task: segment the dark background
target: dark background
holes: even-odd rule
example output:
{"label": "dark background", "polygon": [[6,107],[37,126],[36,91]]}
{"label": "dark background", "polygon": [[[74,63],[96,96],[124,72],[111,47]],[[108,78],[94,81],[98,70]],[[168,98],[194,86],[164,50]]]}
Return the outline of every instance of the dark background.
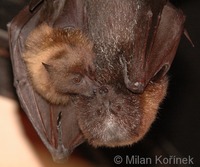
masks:
{"label": "dark background", "polygon": [[[109,166],[119,166],[114,163],[113,159],[116,155],[120,155],[123,157],[126,155],[139,155],[142,157],[153,157],[156,155],[163,155],[166,157],[171,155],[175,155],[178,157],[187,157],[189,156],[194,157],[195,164],[189,166],[200,166],[200,0],[172,0],[171,2],[183,10],[183,11],[186,16],[186,21],[185,26],[195,46],[194,48],[187,39],[183,35],[175,59],[169,72],[170,82],[167,96],[160,108],[157,118],[149,132],[142,141],[129,148],[121,148],[109,149],[103,148],[97,149],[91,148],[86,144],[79,147],[75,152],[76,152],[90,161],[97,164],[100,166],[106,166],[105,163]],[[26,0],[0,0],[0,29],[6,30],[6,25],[11,19],[29,1]],[[5,69],[10,69],[9,61],[5,61],[4,65]],[[12,84],[12,79],[8,79],[11,86]],[[0,82],[0,90],[3,88]],[[170,167],[174,165],[166,165]],[[4,91],[0,91],[1,94]]]}

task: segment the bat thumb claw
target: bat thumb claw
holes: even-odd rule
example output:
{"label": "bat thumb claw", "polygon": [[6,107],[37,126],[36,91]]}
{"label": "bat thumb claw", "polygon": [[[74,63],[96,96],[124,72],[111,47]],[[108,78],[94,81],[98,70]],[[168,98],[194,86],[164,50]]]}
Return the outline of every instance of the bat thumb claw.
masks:
{"label": "bat thumb claw", "polygon": [[193,42],[192,39],[191,39],[189,34],[187,30],[185,28],[184,30],[184,34],[185,36],[189,41],[193,48],[194,47],[195,47]]}
{"label": "bat thumb claw", "polygon": [[144,83],[140,82],[134,82],[136,83],[132,83],[126,84],[126,85],[129,90],[134,93],[142,93],[144,90],[144,86],[145,88]]}
{"label": "bat thumb claw", "polygon": [[59,112],[57,119],[57,134],[58,132],[57,141],[58,139],[57,144],[57,148],[52,150],[51,153],[52,157],[54,161],[54,162],[59,163],[64,163],[67,159],[70,154],[70,151],[66,148],[65,147],[62,140],[62,126],[61,128],[62,122],[62,112]]}

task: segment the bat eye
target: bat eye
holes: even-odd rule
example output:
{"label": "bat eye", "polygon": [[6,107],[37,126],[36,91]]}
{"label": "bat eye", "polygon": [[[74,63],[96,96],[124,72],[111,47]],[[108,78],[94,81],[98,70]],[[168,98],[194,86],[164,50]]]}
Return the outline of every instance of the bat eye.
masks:
{"label": "bat eye", "polygon": [[162,77],[166,75],[166,74],[169,69],[169,66],[170,65],[166,64],[157,72],[156,73],[152,79],[153,82],[157,81],[162,78]]}
{"label": "bat eye", "polygon": [[74,76],[73,80],[72,80],[74,84],[79,84],[82,80],[82,76],[79,75],[75,77]]}

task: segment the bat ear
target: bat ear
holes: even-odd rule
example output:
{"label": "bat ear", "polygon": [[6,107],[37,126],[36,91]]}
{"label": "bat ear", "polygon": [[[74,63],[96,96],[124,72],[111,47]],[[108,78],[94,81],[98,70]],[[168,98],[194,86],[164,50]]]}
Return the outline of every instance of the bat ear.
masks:
{"label": "bat ear", "polygon": [[45,68],[48,73],[51,73],[53,70],[53,66],[45,63],[43,61],[42,64]]}

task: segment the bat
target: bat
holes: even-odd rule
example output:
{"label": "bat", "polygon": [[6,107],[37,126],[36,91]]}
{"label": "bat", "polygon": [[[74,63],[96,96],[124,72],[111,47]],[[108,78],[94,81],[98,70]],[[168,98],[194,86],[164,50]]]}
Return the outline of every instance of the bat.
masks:
{"label": "bat", "polygon": [[95,89],[95,84],[88,76],[92,77],[92,73],[94,69],[93,58],[94,60],[94,54],[92,51],[92,44],[84,35],[80,30],[71,28],[65,29],[57,29],[49,27],[48,25],[43,23],[44,24],[40,25],[30,33],[25,43],[25,50],[22,56],[25,62],[32,84],[33,88],[35,88],[35,91],[48,101],[53,104],[67,104],[71,98],[66,94],[79,94],[87,96],[91,96],[94,95]]}
{"label": "bat", "polygon": [[[184,16],[181,11],[177,10],[170,4],[163,1],[141,1],[102,1],[88,0],[86,4],[88,14],[87,18],[89,33],[94,44],[97,65],[96,66],[97,81],[101,83],[102,87],[97,91],[97,95],[90,99],[86,98],[79,98],[81,99],[76,106],[83,106],[78,113],[78,122],[82,132],[86,139],[95,147],[102,146],[116,147],[117,146],[131,145],[141,139],[148,130],[156,115],[160,103],[165,96],[168,82],[166,74],[173,60],[183,29]],[[145,10],[140,12],[140,8]]]}
{"label": "bat", "polygon": [[[31,1],[29,5],[24,8],[8,25],[9,40],[11,59],[12,64],[13,68],[14,79],[14,83],[21,105],[42,141],[47,148],[51,154],[54,160],[58,162],[68,157],[75,147],[84,142],[85,140],[80,130],[76,117],[76,113],[70,111],[71,106],[69,103],[67,106],[61,105],[56,105],[50,103],[39,95],[32,86],[32,84],[29,79],[30,78],[27,74],[27,69],[22,57],[25,47],[25,42],[29,33],[35,29],[38,25],[42,23],[41,20],[43,18],[49,18],[49,20],[45,19],[46,22],[49,26],[54,27],[53,24],[55,21],[57,15],[61,12],[62,6],[65,1],[55,1],[54,4],[52,0],[45,1],[35,1]],[[82,25],[75,20],[78,18],[78,14],[75,18],[71,16],[71,10],[67,14],[70,19],[69,22],[64,24],[65,25],[58,26],[59,28],[74,27],[81,29],[81,27],[70,23],[77,23],[78,25]],[[79,6],[76,6],[76,1],[67,1],[67,8],[72,5],[71,9],[75,10]],[[58,5],[60,10],[50,11],[45,9],[58,9]],[[51,14],[55,16],[55,17],[51,17]]]}
{"label": "bat", "polygon": [[[183,31],[185,18],[181,10],[177,9],[165,0],[155,1],[157,0],[106,0],[102,1],[96,0],[33,0],[30,4],[21,11],[12,21],[8,27],[11,57],[12,61],[14,76],[14,82],[21,105],[29,118],[41,139],[56,161],[61,160],[69,156],[72,151],[80,144],[86,141],[95,147],[103,146],[114,147],[127,145],[131,145],[141,139],[146,134],[155,118],[160,104],[166,95],[168,80],[166,73],[169,69],[175,55],[177,47]],[[85,73],[92,83],[98,83],[95,87],[95,93],[91,96],[86,96],[76,87],[78,91],[76,95],[67,94],[68,97],[74,99],[65,105],[57,104],[42,97],[32,83],[24,61],[22,56],[26,48],[26,40],[31,32],[45,21],[52,28],[64,29],[69,28],[80,29],[88,38],[92,43],[92,52],[89,51],[89,55],[94,54],[87,60],[90,65],[92,57],[95,69],[91,73]],[[57,61],[40,62],[40,66],[49,71],[49,67]],[[56,85],[51,84],[56,89],[64,90]],[[86,92],[92,90],[88,87]]]}

